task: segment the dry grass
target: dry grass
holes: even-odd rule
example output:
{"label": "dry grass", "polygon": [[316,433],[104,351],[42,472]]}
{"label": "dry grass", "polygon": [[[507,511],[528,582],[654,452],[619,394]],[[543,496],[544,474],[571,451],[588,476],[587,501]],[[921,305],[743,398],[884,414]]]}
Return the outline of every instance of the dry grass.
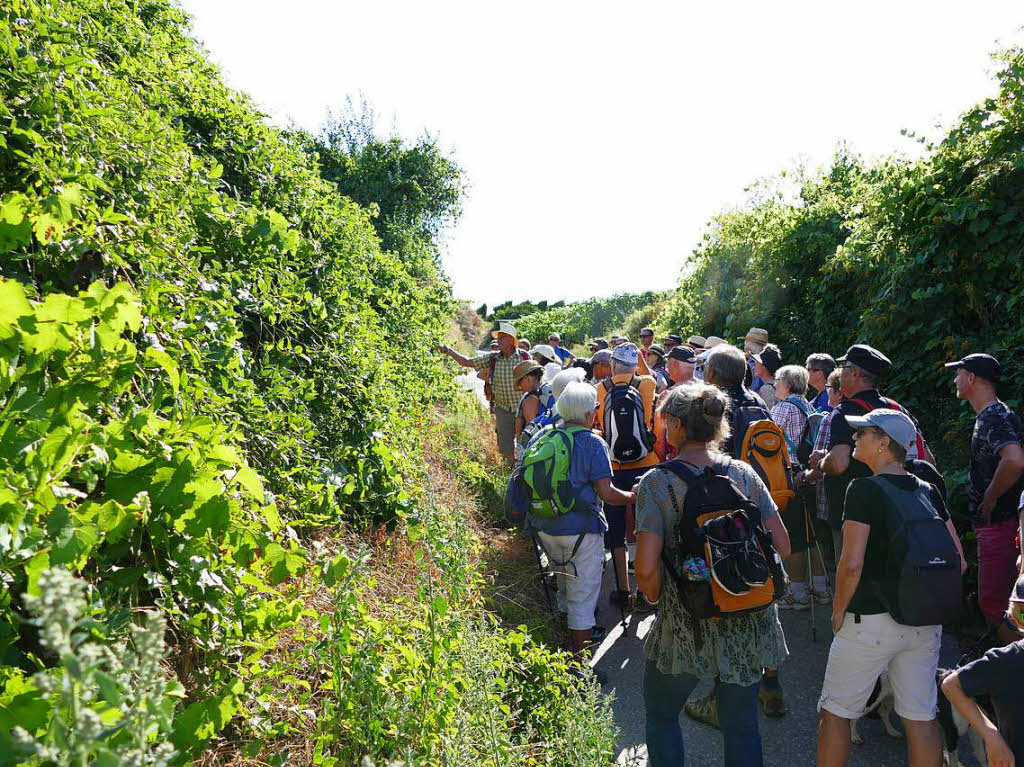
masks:
{"label": "dry grass", "polygon": [[[449,513],[462,515],[479,543],[471,555],[481,574],[481,603],[509,627],[526,625],[537,638],[552,644],[564,644],[564,634],[542,591],[536,562],[529,540],[518,531],[506,529],[494,523],[495,509],[481,509],[481,492],[464,479],[465,466],[452,461],[453,453],[471,457],[497,481],[500,462],[488,414],[464,404],[450,411],[433,413],[423,441],[424,471],[421,479],[427,501]],[[349,530],[324,528],[305,539],[308,546],[318,545],[327,551],[356,552],[365,546],[371,555],[366,579],[374,584],[368,608],[374,617],[401,620],[404,611],[414,602],[429,558],[417,558],[419,544],[410,542],[403,529],[393,533],[382,529],[369,534],[359,534]],[[199,767],[268,767],[275,764],[312,765],[318,701],[316,695],[301,706],[280,686],[270,698],[264,716],[275,722],[287,722],[295,732],[267,743],[250,745],[250,751],[259,750],[258,756],[246,756],[246,740],[229,730],[207,748],[195,763]],[[316,617],[307,616],[293,632],[278,636],[276,646],[265,655],[265,662],[287,668],[289,673],[318,691],[322,682],[319,669],[308,661],[308,637],[320,634]],[[335,608],[332,593],[313,572],[278,586],[289,597],[301,599],[303,606],[317,615],[330,613]]]}

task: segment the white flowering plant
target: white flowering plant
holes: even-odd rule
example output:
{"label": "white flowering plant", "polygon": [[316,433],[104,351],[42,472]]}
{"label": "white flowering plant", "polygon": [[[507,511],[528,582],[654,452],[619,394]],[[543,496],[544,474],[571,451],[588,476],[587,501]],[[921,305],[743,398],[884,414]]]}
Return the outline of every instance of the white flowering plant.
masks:
{"label": "white flowering plant", "polygon": [[38,595],[25,594],[25,603],[33,616],[30,622],[38,628],[40,645],[56,659],[58,665],[35,674],[32,681],[52,707],[49,722],[34,733],[19,726],[12,729],[13,740],[26,759],[67,767],[90,765],[101,767],[167,767],[176,754],[169,741],[176,701],[185,694],[179,682],[168,677],[163,667],[165,619],[156,612],[144,612],[139,623],[130,626],[130,640],[119,644],[104,641],[89,613],[88,584],[60,567],[41,572],[38,582]]}

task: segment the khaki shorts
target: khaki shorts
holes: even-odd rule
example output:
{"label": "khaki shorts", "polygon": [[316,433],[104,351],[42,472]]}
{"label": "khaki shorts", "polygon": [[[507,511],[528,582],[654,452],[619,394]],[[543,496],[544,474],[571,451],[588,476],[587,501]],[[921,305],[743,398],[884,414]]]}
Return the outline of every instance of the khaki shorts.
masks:
{"label": "khaki shorts", "polygon": [[496,436],[499,452],[504,456],[514,456],[515,432],[515,423],[516,417],[514,412],[505,410],[496,406],[494,412]]}
{"label": "khaki shorts", "polygon": [[[595,611],[601,588],[604,559],[603,535],[599,533],[586,534],[575,555],[565,567],[552,567],[558,574],[558,608],[567,613],[567,625],[570,630],[587,630],[595,626]],[[568,560],[579,535],[554,535],[538,532],[538,538],[549,558],[562,563]]]}
{"label": "khaki shorts", "polygon": [[818,707],[847,720],[861,717],[876,681],[883,672],[888,671],[895,698],[895,710],[904,720],[929,721],[936,717],[937,690],[936,676],[941,638],[941,626],[910,627],[899,624],[888,614],[862,615],[858,624],[853,613],[846,613],[844,623],[832,643]]}

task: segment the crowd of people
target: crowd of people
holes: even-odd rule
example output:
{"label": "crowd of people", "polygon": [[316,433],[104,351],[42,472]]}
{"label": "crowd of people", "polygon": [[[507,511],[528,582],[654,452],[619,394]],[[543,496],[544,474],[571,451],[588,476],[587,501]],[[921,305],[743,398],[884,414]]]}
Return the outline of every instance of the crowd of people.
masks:
{"label": "crowd of people", "polygon": [[[785,716],[786,706],[778,670],[789,654],[777,610],[830,609],[834,635],[819,698],[818,765],[845,765],[849,757],[852,721],[862,716],[881,675],[887,674],[907,738],[908,761],[913,767],[942,764],[943,741],[936,717],[939,689],[984,738],[990,765],[1024,764],[1024,580],[1019,554],[1024,505],[1024,435],[1019,417],[999,398],[999,360],[981,352],[947,363],[957,397],[969,403],[975,414],[968,483],[968,507],[977,548],[977,601],[994,649],[936,683],[942,624],[960,612],[960,578],[968,565],[947,508],[945,480],[913,414],[881,392],[893,364],[883,352],[857,343],[837,358],[820,351],[799,362],[788,361],[765,329],[752,328],[737,346],[720,337],[668,333],[656,344],[654,330],[643,328],[637,345],[622,335],[591,340],[588,357],[575,357],[556,332],[538,346],[518,338],[513,324],[501,322],[491,349],[469,358],[445,346],[441,351],[485,378],[500,453],[519,474],[554,435],[561,439],[570,496],[543,513],[537,504],[526,515],[526,524],[559,572],[558,598],[575,651],[583,658],[594,633],[606,550],[616,583],[609,600],[618,609],[658,612],[645,644],[644,692],[648,754],[653,767],[683,765],[684,745],[678,721],[679,710],[722,729],[726,765],[762,765],[757,706],[770,716]],[[675,568],[687,492],[697,486],[678,468],[726,476],[749,503],[746,508],[784,565],[789,584],[767,607],[709,619],[698,615]],[[784,440],[789,487],[780,492],[747,448],[749,432],[772,423]],[[709,560],[684,562],[687,579],[713,581],[730,594],[744,594]],[[701,678],[716,682],[707,698],[687,700]],[[988,711],[975,701],[984,694],[992,701]],[[749,585],[765,582],[741,570]]]}

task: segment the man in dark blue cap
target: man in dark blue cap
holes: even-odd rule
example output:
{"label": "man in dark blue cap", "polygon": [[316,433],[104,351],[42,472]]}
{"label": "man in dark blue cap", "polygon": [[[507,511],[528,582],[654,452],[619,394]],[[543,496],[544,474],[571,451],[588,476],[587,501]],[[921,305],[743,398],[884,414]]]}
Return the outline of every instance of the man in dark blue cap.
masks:
{"label": "man in dark blue cap", "polygon": [[1015,536],[1018,524],[1018,501],[1024,488],[1024,455],[1021,420],[997,395],[1001,369],[999,361],[988,354],[971,354],[944,367],[956,371],[955,384],[957,397],[970,403],[976,414],[970,449],[970,470],[968,488],[968,508],[976,534],[979,569],[978,581],[979,605],[989,626],[999,626],[999,636],[1008,642],[1017,636],[1005,623],[1004,612],[1008,596],[1017,576]]}
{"label": "man in dark blue cap", "polygon": [[[846,491],[849,484],[855,478],[869,476],[871,472],[866,465],[852,458],[854,430],[846,420],[846,416],[859,416],[878,408],[889,408],[905,412],[917,424],[912,415],[894,401],[883,396],[879,390],[879,385],[891,367],[891,362],[883,353],[866,344],[855,344],[836,362],[841,370],[840,385],[843,398],[832,417],[828,452],[818,466],[823,473],[829,512],[829,525],[832,530],[837,562],[841,553],[842,541],[841,535]],[[907,456],[934,464],[934,458],[922,439],[918,429],[918,438]]]}

